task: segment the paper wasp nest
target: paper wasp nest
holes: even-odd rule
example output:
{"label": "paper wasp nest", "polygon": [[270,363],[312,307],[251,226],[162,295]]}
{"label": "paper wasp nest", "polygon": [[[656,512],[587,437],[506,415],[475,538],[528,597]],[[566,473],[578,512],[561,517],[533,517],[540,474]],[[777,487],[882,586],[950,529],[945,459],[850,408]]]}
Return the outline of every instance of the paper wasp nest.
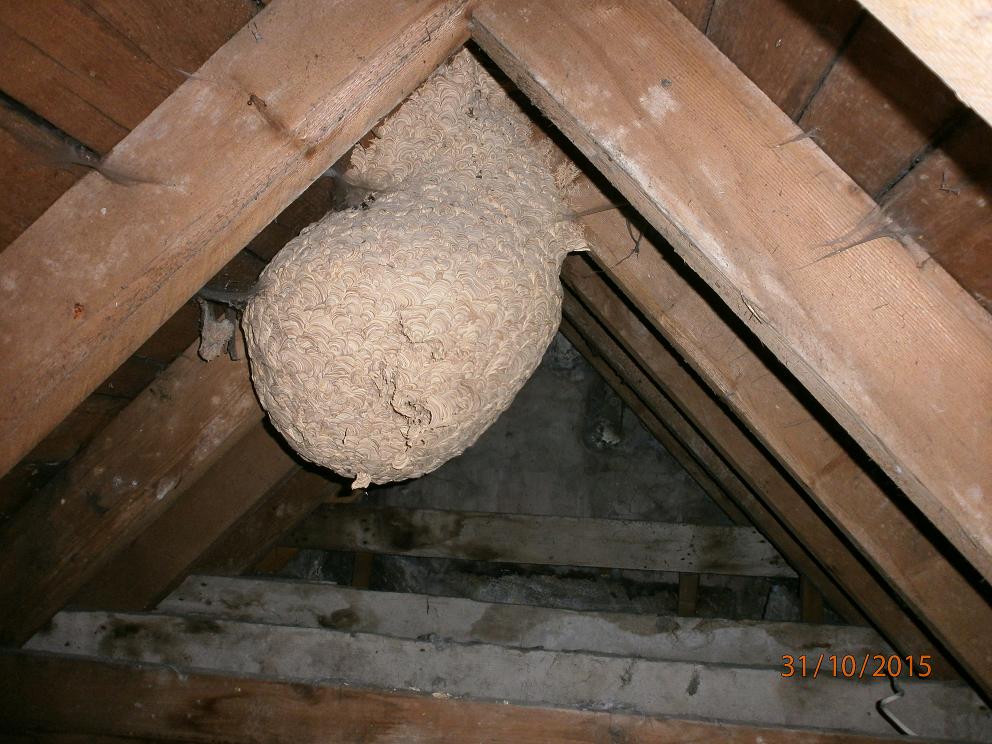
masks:
{"label": "paper wasp nest", "polygon": [[331,213],[290,242],[265,270],[243,318],[255,387],[274,424],[304,458],[355,479],[354,487],[415,477],[433,470],[471,445],[509,404],[536,367],[559,326],[561,297],[559,269],[567,252],[586,248],[579,226],[567,217],[563,191],[572,173],[551,173],[549,153],[531,143],[531,122],[469,53],[463,52],[428,80],[377,132],[380,138],[354,152],[347,180],[376,188],[364,208]]}

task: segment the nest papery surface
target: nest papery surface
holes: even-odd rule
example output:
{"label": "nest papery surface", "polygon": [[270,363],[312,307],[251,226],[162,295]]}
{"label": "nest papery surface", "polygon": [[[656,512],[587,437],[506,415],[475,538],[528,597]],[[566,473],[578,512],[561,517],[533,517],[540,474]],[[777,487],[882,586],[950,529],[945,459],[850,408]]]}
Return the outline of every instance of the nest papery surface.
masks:
{"label": "nest papery surface", "polygon": [[261,275],[257,294],[245,311],[244,324],[255,390],[276,427],[303,457],[356,480],[355,487],[404,479],[430,472],[472,444],[509,404],[536,367],[560,323],[560,265],[567,252],[586,248],[580,228],[568,218],[563,192],[570,174],[551,172],[548,153],[531,142],[532,123],[470,54],[464,51],[436,73],[376,132],[378,139],[354,151],[348,181],[377,188],[367,208],[330,213],[287,245]]}

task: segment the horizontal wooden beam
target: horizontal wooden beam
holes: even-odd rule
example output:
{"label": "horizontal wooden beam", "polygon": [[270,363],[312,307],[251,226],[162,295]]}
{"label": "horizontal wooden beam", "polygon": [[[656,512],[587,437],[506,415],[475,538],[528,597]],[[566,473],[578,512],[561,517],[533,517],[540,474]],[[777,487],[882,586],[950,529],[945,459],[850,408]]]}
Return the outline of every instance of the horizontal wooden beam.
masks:
{"label": "horizontal wooden beam", "polygon": [[[754,525],[801,575],[811,577],[828,596],[834,610],[851,623],[858,624],[865,622],[861,610],[836,583],[836,578],[823,569],[813,552],[814,543],[807,534],[799,533],[798,540],[728,464],[703,434],[699,432],[668,397],[660,390],[615,341],[611,339],[589,314],[568,301],[567,295],[561,330],[586,359],[618,394],[665,447],[684,447],[699,461],[700,465],[722,485],[724,491],[749,517]],[[895,646],[901,649],[903,642],[915,648],[923,638],[917,632],[906,636],[898,631],[908,622],[894,605],[893,614],[898,622],[886,629],[886,637],[895,638]],[[870,597],[857,596],[859,602]]]}
{"label": "horizontal wooden beam", "polygon": [[138,610],[150,609],[182,581],[199,558],[224,536],[227,531],[297,470],[299,466],[279,436],[259,420],[200,478],[176,498],[171,507],[113,559],[71,601],[75,605],[104,609]]}
{"label": "horizontal wooden beam", "polygon": [[323,506],[318,509],[285,539],[285,545],[314,549],[373,552],[416,556],[530,564],[561,565],[773,577],[796,575],[758,532],[751,527],[721,527],[620,520],[385,508]]}
{"label": "horizontal wooden beam", "polygon": [[992,79],[988,76],[992,66],[992,31],[989,24],[992,17],[992,4],[986,0],[957,0],[953,2],[934,2],[930,0],[861,0],[861,4],[879,20],[924,63],[940,77],[956,95],[987,122],[992,124]]}
{"label": "horizontal wooden beam", "polygon": [[811,655],[841,653],[863,657],[865,653],[892,653],[875,631],[862,627],[700,618],[579,611],[514,604],[489,603],[460,598],[376,591],[370,592],[323,583],[280,581],[193,575],[159,605],[159,611],[268,624],[331,628],[347,632],[374,633],[413,640],[429,636],[440,641],[493,643],[518,648],[540,648],[557,651],[577,651],[645,659],[661,659],[767,667],[782,671],[782,654],[795,655],[798,648]]}
{"label": "horizontal wooden beam", "polygon": [[870,455],[965,557],[992,580],[992,418],[978,413],[992,409],[992,318],[934,262],[919,263],[923,251],[893,228],[868,197],[667,2],[606,5],[593,2],[510,0],[478,4],[473,15],[473,38],[513,80],[674,247],[684,259]]}
{"label": "horizontal wooden beam", "polygon": [[883,744],[892,738],[651,718],[622,713],[528,707],[447,699],[401,692],[378,692],[341,687],[262,680],[196,672],[180,674],[160,666],[127,664],[35,654],[0,652],[0,729],[6,736],[29,731],[32,741],[48,732],[80,734],[80,741],[95,741],[90,737],[119,734],[166,741],[204,742],[229,741],[263,741],[278,744],[324,744],[329,741],[346,744],[391,744],[402,741],[430,741],[439,744],[462,744],[485,732],[488,741],[527,744],[595,744],[610,740],[641,744],[672,744],[689,741],[721,741],[730,744]]}
{"label": "horizontal wooden beam", "polygon": [[235,362],[223,356],[207,364],[198,358],[195,343],[109,424],[81,455],[74,459],[59,478],[26,504],[0,532],[0,644],[22,644],[111,560],[160,516],[228,449],[244,435],[246,428],[264,416],[251,387],[246,360]]}
{"label": "horizontal wooden beam", "polygon": [[[412,640],[377,634],[235,621],[186,615],[74,612],[60,612],[48,628],[31,639],[29,650],[167,664],[178,670],[211,670],[239,676],[262,673],[271,678],[314,683],[332,676],[356,687],[389,690],[399,687],[462,697],[564,707],[607,701],[616,707],[678,718],[703,717],[729,722],[842,730],[852,733],[884,734],[893,729],[875,707],[879,699],[891,695],[890,681],[883,676],[855,680],[830,675],[797,679],[783,676],[781,669],[628,658],[576,652],[512,648],[494,644],[445,642],[431,638]],[[905,700],[890,709],[913,730],[924,736],[982,741],[992,722],[992,713],[963,683],[902,679]]]}
{"label": "horizontal wooden beam", "polygon": [[92,173],[75,185],[0,255],[0,301],[6,309],[0,318],[0,338],[6,351],[0,370],[0,430],[0,474],[8,470],[275,216],[442,62],[466,38],[465,0],[414,0],[385,15],[363,2],[313,3],[306,0],[278,0],[260,13],[112,150],[104,161],[104,174]]}

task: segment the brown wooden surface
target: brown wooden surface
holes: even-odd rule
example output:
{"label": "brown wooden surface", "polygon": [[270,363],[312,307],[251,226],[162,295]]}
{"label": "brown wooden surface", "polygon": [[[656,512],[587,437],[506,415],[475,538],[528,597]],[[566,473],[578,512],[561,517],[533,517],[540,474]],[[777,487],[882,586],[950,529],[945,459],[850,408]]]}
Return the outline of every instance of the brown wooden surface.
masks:
{"label": "brown wooden surface", "polygon": [[288,452],[280,437],[259,421],[226,452],[217,463],[175,500],[172,506],[101,570],[72,600],[72,604],[102,609],[137,610],[150,609],[185,578],[193,564],[239,520],[298,469],[296,461]]}
{"label": "brown wooden surface", "polygon": [[[265,9],[149,116],[114,151],[108,166],[150,183],[119,184],[95,173],[85,177],[0,255],[0,299],[8,309],[0,321],[0,334],[15,353],[6,357],[0,371],[5,435],[0,446],[0,472],[5,472],[146,339],[253,236],[454,50],[466,35],[462,0],[421,0],[385,17],[363,4],[315,4],[298,0],[281,0]],[[268,119],[247,104],[249,92],[270,103]],[[56,239],[61,250],[53,258],[50,246]]]}
{"label": "brown wooden surface", "polygon": [[989,30],[990,4],[984,0],[960,0],[956,2],[929,2],[925,0],[863,0],[865,7],[888,27],[893,34],[921,60],[925,63],[967,104],[988,122],[992,124],[992,83],[988,75],[992,62],[992,35]]}
{"label": "brown wooden surface", "polygon": [[62,475],[28,503],[0,530],[0,643],[22,643],[80,590],[82,586],[161,514],[230,446],[239,440],[247,426],[263,417],[249,382],[246,361],[232,362],[224,356],[206,364],[197,357],[194,345],[115,419]]}
{"label": "brown wooden surface", "polygon": [[992,461],[992,420],[974,413],[992,407],[992,319],[938,266],[919,267],[907,247],[890,238],[863,239],[876,215],[873,202],[807,140],[783,144],[797,136],[796,126],[765,98],[675,10],[663,2],[606,7],[595,3],[539,3],[520,0],[478,5],[473,18],[473,35],[483,48],[648,219],[758,337],[785,364],[956,547],[987,576],[992,576]]}
{"label": "brown wooden surface", "polygon": [[905,229],[917,236],[930,255],[937,261],[985,306],[986,310],[992,311],[992,128],[975,116],[970,116],[885,195],[881,202],[886,212]]}
{"label": "brown wooden surface", "polygon": [[791,118],[796,119],[806,107],[834,62],[842,43],[862,11],[857,0],[715,0],[707,31],[708,38],[780,108]]}
{"label": "brown wooden surface", "polygon": [[873,17],[867,17],[859,26],[844,53],[832,68],[798,123],[806,131],[816,128],[817,139],[828,156],[871,196],[876,197],[905,171],[945,123],[960,113],[961,108],[950,91]]}
{"label": "brown wooden surface", "polygon": [[45,126],[22,111],[0,99],[0,160],[3,164],[0,199],[0,250],[2,250],[47,209],[67,189],[83,175],[82,171],[75,172],[61,168],[42,156],[64,146],[64,140],[57,131]]}
{"label": "brown wooden surface", "polygon": [[151,666],[112,663],[37,654],[0,652],[0,732],[15,734],[29,731],[145,737],[196,742],[238,741],[243,742],[402,744],[413,741],[458,744],[483,738],[486,742],[599,744],[606,741],[653,744],[695,741],[720,741],[735,744],[869,744],[893,739],[867,736],[647,718],[618,713],[526,707],[354,689],[196,673],[177,674],[174,670]]}
{"label": "brown wooden surface", "polygon": [[800,577],[800,591],[801,613],[802,620],[807,623],[822,624],[824,621],[824,609],[823,596],[816,588],[813,584],[804,577]]}
{"label": "brown wooden surface", "polygon": [[[746,426],[752,430],[795,479],[950,651],[977,676],[989,674],[989,622],[974,623],[974,617],[990,617],[988,598],[980,586],[973,585],[923,534],[892,498],[849,452],[830,426],[822,423],[816,406],[793,390],[779,367],[749,347],[746,332],[732,318],[729,322],[714,297],[707,298],[671,261],[678,259],[644,237],[638,257],[621,262],[631,249],[622,215],[605,212],[584,219],[599,267],[606,269],[648,320],[692,365]],[[816,554],[840,580],[845,570],[832,561],[842,560],[846,550],[812,509],[727,416],[673,361],[658,370],[655,380],[675,395],[677,388],[686,411],[702,430],[725,437],[719,449],[750,475],[749,483],[797,534],[808,534],[802,541],[816,548]],[[606,313],[611,305],[610,294],[596,291],[598,274],[582,271],[584,292],[599,312]],[[641,356],[661,345],[642,331],[630,340]],[[873,618],[879,626],[899,622],[901,608],[888,601],[890,620]],[[854,563],[849,569],[869,587],[877,581]],[[636,330],[637,326],[617,319],[615,327]],[[603,197],[592,191],[586,199],[599,202]],[[858,603],[872,615],[862,598]],[[566,279],[571,270],[566,261]]]}
{"label": "brown wooden surface", "polygon": [[93,150],[104,154],[136,126],[183,81],[183,75],[174,68],[193,71],[252,17],[255,9],[249,0],[213,0],[208,8],[194,0],[155,2],[148,0],[48,0],[43,3],[15,0],[0,4],[0,89]]}
{"label": "brown wooden surface", "polygon": [[342,484],[329,478],[323,473],[304,469],[298,471],[278,487],[272,490],[266,498],[231,527],[224,536],[197,560],[194,567],[195,572],[223,575],[237,575],[249,570],[276,545],[278,539],[295,526],[320,504],[326,502],[341,490]]}

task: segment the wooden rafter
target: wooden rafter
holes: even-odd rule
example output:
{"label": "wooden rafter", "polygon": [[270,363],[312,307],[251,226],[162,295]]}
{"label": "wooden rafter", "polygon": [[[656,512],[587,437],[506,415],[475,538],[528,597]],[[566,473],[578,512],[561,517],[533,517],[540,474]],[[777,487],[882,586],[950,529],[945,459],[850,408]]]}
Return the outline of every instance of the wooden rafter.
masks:
{"label": "wooden rafter", "polygon": [[897,240],[875,204],[668,3],[616,4],[512,1],[480,4],[473,15],[473,36],[483,49],[673,245],[686,261],[881,466],[919,508],[986,577],[992,576],[992,420],[974,413],[992,408],[992,325],[987,314],[937,266],[917,263],[918,250],[909,238]]}
{"label": "wooden rafter", "polygon": [[2,439],[0,443],[0,474],[8,470],[260,230],[456,48],[466,36],[463,0],[417,0],[383,16],[371,6],[281,0],[260,13],[136,128],[104,160],[106,176],[94,173],[81,180],[0,255],[0,297],[6,309],[0,321],[0,335],[7,350],[0,371]]}
{"label": "wooden rafter", "polygon": [[992,123],[992,79],[989,74],[992,64],[992,3],[987,0],[955,0],[951,2],[934,2],[930,0],[861,0],[862,4],[948,85],[960,98],[987,122]]}
{"label": "wooden rafter", "polygon": [[247,361],[234,362],[223,356],[207,364],[198,358],[194,344],[101,432],[81,456],[72,461],[62,476],[24,506],[0,533],[0,642],[22,644],[107,564],[160,516],[229,448],[241,439],[247,428],[264,416],[249,382]]}

